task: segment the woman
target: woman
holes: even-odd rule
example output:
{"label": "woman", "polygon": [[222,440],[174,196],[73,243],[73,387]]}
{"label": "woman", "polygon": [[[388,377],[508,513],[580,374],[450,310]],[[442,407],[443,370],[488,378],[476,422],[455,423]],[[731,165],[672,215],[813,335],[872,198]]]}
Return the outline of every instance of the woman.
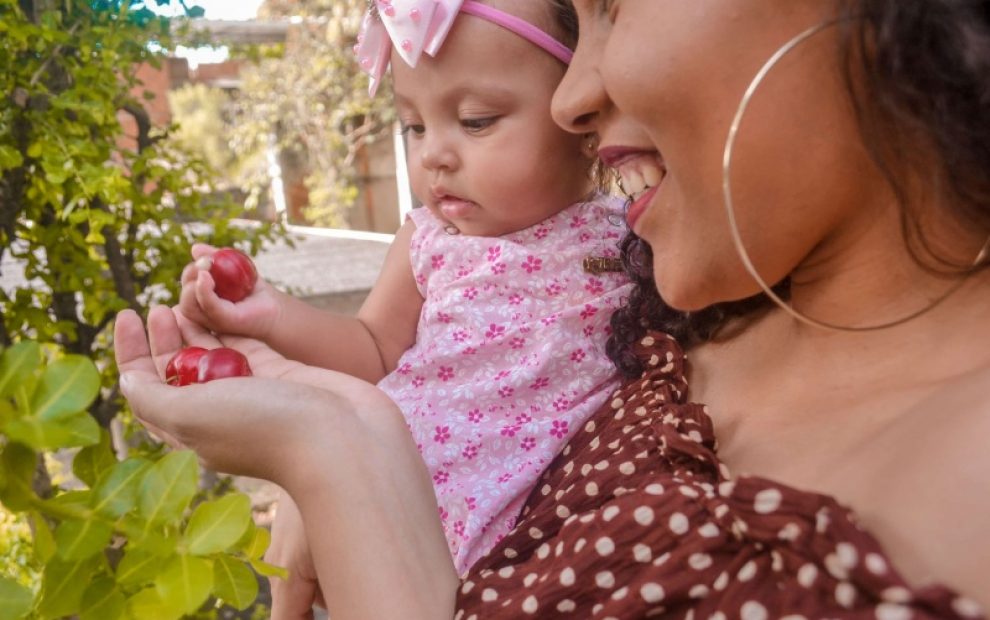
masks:
{"label": "woman", "polygon": [[[636,378],[572,440],[537,485],[514,531],[458,585],[443,552],[428,482],[391,405],[356,381],[296,367],[283,376],[322,385],[311,390],[275,381],[233,380],[178,391],[161,386],[135,316],[121,316],[117,347],[127,394],[139,415],[219,468],[274,479],[298,499],[315,570],[334,617],[617,617],[669,614],[673,617],[978,617],[990,602],[990,544],[981,534],[990,514],[990,459],[982,445],[990,430],[986,388],[990,367],[984,311],[990,299],[984,247],[990,232],[990,187],[988,183],[990,18],[982,4],[937,0],[907,4],[898,1],[740,0],[729,10],[714,0],[685,3],[578,0],[581,34],[576,56],[555,101],[556,119],[569,130],[600,133],[604,151],[637,199],[629,211],[634,231],[652,247],[652,274],[669,309],[646,287],[616,323],[615,357]],[[172,313],[157,311],[148,323],[160,361],[180,344]],[[277,397],[309,424],[274,424],[270,407]],[[690,366],[673,340],[643,328],[671,328],[689,349]],[[260,375],[279,376],[289,365],[252,359]],[[645,130],[642,138],[618,130],[621,111]],[[631,242],[628,262],[649,271],[649,256]],[[757,277],[785,298],[783,307],[765,302]],[[744,93],[764,66],[769,69],[750,96]],[[347,510],[354,501],[364,508],[360,519]],[[306,567],[305,553],[283,556]],[[218,439],[235,436],[234,451]],[[370,457],[382,468],[362,469]]]}

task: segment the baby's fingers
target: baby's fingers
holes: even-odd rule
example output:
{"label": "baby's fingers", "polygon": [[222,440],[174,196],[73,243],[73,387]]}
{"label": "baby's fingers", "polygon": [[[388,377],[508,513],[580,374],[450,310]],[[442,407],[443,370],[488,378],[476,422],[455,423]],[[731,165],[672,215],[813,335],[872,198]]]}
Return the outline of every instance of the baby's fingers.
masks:
{"label": "baby's fingers", "polygon": [[217,248],[208,244],[202,243],[194,243],[191,249],[191,253],[194,260],[197,260],[205,256],[210,256],[216,252]]}

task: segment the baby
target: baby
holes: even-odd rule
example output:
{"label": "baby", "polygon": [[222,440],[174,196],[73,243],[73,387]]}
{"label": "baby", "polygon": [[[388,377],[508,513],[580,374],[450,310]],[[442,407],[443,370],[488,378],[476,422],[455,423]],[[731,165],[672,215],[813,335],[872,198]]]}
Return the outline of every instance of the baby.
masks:
{"label": "baby", "polygon": [[[561,130],[550,117],[550,100],[569,62],[577,28],[569,4],[561,0],[493,0],[489,1],[379,0],[366,17],[356,51],[360,65],[372,76],[372,93],[390,65],[398,117],[407,138],[411,186],[424,208],[415,209],[396,235],[378,280],[356,317],[333,315],[311,307],[260,281],[251,295],[237,304],[217,298],[209,273],[191,266],[184,272],[180,311],[213,331],[257,337],[289,358],[355,375],[378,384],[401,408],[433,479],[440,515],[457,571],[464,572],[513,527],[523,502],[549,461],[616,387],[613,367],[604,352],[610,316],[630,287],[618,270],[616,242],[624,234],[621,202],[597,192],[592,173],[596,157],[595,136],[575,136]],[[213,248],[196,246],[195,258],[211,253]]]}

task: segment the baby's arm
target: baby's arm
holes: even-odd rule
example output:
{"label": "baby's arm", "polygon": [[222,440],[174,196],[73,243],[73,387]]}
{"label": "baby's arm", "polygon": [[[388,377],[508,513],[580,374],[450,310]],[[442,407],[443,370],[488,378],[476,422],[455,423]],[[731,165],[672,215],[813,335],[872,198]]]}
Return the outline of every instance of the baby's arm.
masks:
{"label": "baby's arm", "polygon": [[401,354],[415,343],[416,329],[423,300],[414,280],[409,253],[414,224],[407,222],[398,231],[390,247],[378,280],[355,317],[328,312],[286,295],[281,304],[280,313],[266,339],[267,344],[289,358],[308,364],[343,372],[370,382],[377,382],[395,367]]}

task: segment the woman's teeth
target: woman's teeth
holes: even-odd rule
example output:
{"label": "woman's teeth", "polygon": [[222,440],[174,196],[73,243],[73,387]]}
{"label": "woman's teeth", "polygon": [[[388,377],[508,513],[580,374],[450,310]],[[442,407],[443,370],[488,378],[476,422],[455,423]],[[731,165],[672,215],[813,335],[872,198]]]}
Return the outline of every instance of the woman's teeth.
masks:
{"label": "woman's teeth", "polygon": [[636,160],[620,167],[618,171],[621,177],[621,185],[626,195],[635,200],[654,187],[661,183],[666,173],[665,169],[653,162],[640,160]]}

